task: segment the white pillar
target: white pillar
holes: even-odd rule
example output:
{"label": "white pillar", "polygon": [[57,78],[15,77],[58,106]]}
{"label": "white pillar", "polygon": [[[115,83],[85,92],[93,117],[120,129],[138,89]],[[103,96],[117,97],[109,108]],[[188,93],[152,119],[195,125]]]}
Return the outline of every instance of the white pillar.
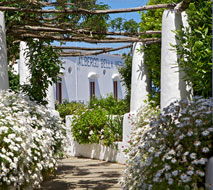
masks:
{"label": "white pillar", "polygon": [[47,93],[47,102],[48,102],[47,106],[49,109],[53,109],[54,111],[55,107],[55,102],[54,93],[54,89],[53,85],[49,85]]}
{"label": "white pillar", "polygon": [[137,113],[138,109],[142,107],[144,103],[144,100],[146,100],[148,95],[150,91],[150,78],[148,77],[148,73],[147,68],[144,63],[144,52],[140,50],[142,45],[143,45],[140,41],[139,43],[134,43],[133,48],[132,72],[131,85],[131,94],[130,109],[130,113],[128,113],[124,115],[123,128],[123,141],[125,145],[128,141],[130,137],[132,127],[133,127],[131,119],[135,117]]}
{"label": "white pillar", "polygon": [[[179,67],[178,66],[177,62],[178,56],[176,50],[175,52],[175,48],[171,47],[171,43],[173,45],[177,45],[179,42],[176,40],[174,31],[180,29],[181,25],[183,24],[182,17],[180,13],[176,13],[172,10],[165,10],[163,14],[162,23],[162,37],[161,58],[161,99],[160,103],[161,105],[161,109],[162,109],[167,106],[173,101],[181,99],[185,99],[190,97],[190,93],[185,89],[187,89],[187,85],[185,81],[183,80],[184,74],[185,73],[181,72]],[[184,22],[186,21],[184,18]]]}
{"label": "white pillar", "polygon": [[26,42],[22,41],[20,43],[20,52],[19,69],[20,81],[20,85],[28,84],[31,82],[29,81],[31,76],[30,71],[27,65],[29,62],[29,57],[27,57],[27,54],[29,51],[28,47]]}
{"label": "white pillar", "polygon": [[6,41],[5,21],[5,20],[3,12],[0,12],[0,90],[5,90],[9,88],[8,68],[7,52]]}
{"label": "white pillar", "polygon": [[211,157],[208,161],[207,165],[206,166],[206,173],[205,178],[206,190],[213,190],[213,157]]}
{"label": "white pillar", "polygon": [[148,95],[150,91],[150,80],[149,80],[147,68],[144,63],[144,53],[143,51],[139,51],[141,48],[142,44],[143,45],[140,41],[140,43],[134,43],[133,46],[133,50],[132,69],[131,88],[131,95],[130,108],[130,112],[135,112],[144,104],[144,100],[146,100]]}

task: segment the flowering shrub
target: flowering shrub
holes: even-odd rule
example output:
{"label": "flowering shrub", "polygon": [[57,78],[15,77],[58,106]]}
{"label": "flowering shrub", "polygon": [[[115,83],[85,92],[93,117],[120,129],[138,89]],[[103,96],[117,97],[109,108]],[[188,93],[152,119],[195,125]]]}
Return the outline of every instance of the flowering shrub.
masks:
{"label": "flowering shrub", "polygon": [[151,118],[149,125],[137,125],[141,122],[137,123],[133,132],[130,146],[127,152],[128,159],[124,177],[121,181],[122,188],[126,190],[149,190],[153,189],[162,190],[168,189],[173,190],[180,190],[187,189],[189,190],[204,189],[205,179],[205,166],[207,161],[213,154],[213,140],[212,113],[213,103],[208,99],[203,99],[196,97],[191,101],[183,100],[172,103],[156,118]]}
{"label": "flowering shrub", "polygon": [[75,140],[79,143],[81,144],[90,143],[101,143],[108,146],[113,144],[116,141],[118,141],[122,139],[122,116],[118,116],[113,118],[112,116],[107,116],[107,112],[102,108],[101,107],[97,107],[94,109],[87,109],[78,111],[74,117],[73,116],[72,128],[71,130]]}
{"label": "flowering shrub", "polygon": [[111,93],[110,95],[105,98],[101,97],[99,98],[95,97],[89,101],[88,108],[90,109],[94,108],[94,109],[99,106],[102,108],[104,108],[108,115],[124,115],[124,114],[129,112],[129,107],[126,101],[121,99],[116,100],[113,96]]}
{"label": "flowering shrub", "polygon": [[80,103],[74,102],[69,102],[65,101],[61,104],[56,104],[56,109],[59,113],[61,118],[65,121],[66,114],[67,115],[73,115],[75,111],[83,109],[81,110],[85,110],[86,106]]}
{"label": "flowering shrub", "polygon": [[17,189],[22,189],[27,186],[38,187],[43,178],[42,173],[46,171],[57,167],[56,160],[62,148],[63,142],[64,144],[65,129],[59,116],[47,110],[45,106],[39,105],[32,101],[26,96],[12,92],[4,91],[0,91],[0,189],[7,189],[7,187],[12,186],[17,187]]}

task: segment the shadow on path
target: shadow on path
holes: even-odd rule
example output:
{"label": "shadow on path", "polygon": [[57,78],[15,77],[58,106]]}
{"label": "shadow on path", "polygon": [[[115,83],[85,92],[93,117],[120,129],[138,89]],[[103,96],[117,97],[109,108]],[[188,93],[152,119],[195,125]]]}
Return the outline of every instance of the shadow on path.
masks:
{"label": "shadow on path", "polygon": [[56,173],[56,177],[54,177],[48,181],[43,182],[40,190],[97,190],[120,190],[121,188],[118,182],[123,170],[125,166],[124,165],[102,161],[89,159],[70,157],[72,158],[65,159],[61,161]]}

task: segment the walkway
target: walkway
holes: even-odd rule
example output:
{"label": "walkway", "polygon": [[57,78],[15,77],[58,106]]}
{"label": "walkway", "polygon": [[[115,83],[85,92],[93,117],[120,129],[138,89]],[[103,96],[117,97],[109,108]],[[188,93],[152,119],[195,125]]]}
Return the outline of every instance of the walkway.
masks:
{"label": "walkway", "polygon": [[49,181],[43,182],[41,190],[120,190],[121,188],[118,182],[123,170],[124,170],[125,166],[120,164],[115,163],[111,163],[104,161],[94,160],[90,159],[80,158],[70,157],[72,158],[65,159],[61,161],[57,173],[56,178],[54,178]]}

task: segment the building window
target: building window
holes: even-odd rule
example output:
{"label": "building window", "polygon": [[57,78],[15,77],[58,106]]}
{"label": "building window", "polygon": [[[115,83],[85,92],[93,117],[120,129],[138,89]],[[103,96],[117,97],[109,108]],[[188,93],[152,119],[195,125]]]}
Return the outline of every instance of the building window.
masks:
{"label": "building window", "polygon": [[117,101],[118,97],[118,82],[117,81],[113,81],[113,87],[114,97]]}
{"label": "building window", "polygon": [[61,82],[57,82],[56,85],[56,99],[59,103],[60,105],[62,102],[62,83]]}
{"label": "building window", "polygon": [[95,96],[95,82],[90,82],[90,99],[93,99]]}

